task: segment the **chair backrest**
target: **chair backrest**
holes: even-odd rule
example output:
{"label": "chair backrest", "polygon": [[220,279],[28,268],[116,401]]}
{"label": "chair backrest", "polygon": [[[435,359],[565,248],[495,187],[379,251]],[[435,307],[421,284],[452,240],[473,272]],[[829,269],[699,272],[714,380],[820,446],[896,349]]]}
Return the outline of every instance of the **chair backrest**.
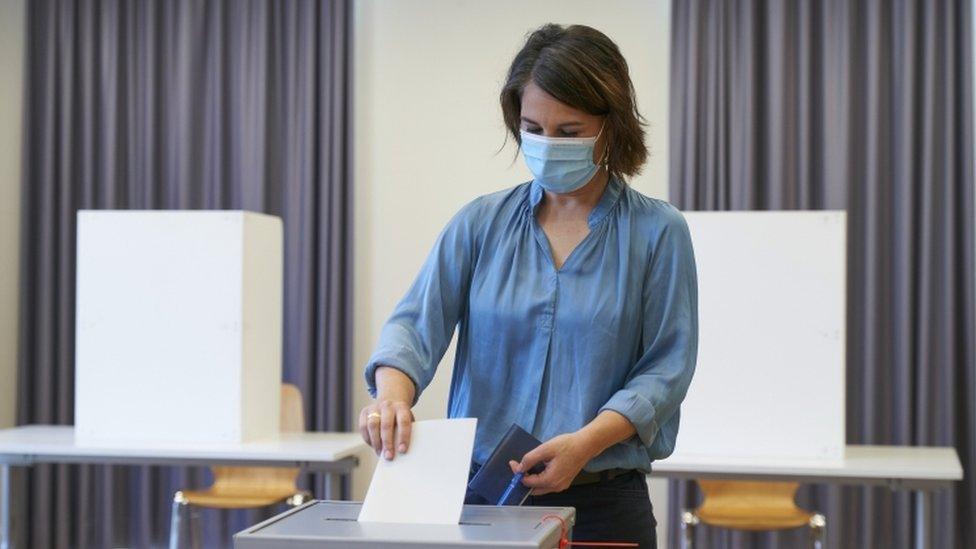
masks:
{"label": "chair backrest", "polygon": [[301,432],[305,431],[304,408],[302,395],[297,386],[287,383],[282,383],[281,391],[280,430],[283,432]]}
{"label": "chair backrest", "polygon": [[[215,466],[212,469],[214,480],[211,489],[232,498],[236,495],[244,497],[245,501],[238,506],[226,501],[224,507],[250,507],[245,498],[250,494],[274,492],[289,493],[298,492],[296,481],[300,471],[296,468]],[[280,428],[281,432],[303,432],[305,428],[303,399],[300,390],[293,384],[283,383],[281,389]]]}

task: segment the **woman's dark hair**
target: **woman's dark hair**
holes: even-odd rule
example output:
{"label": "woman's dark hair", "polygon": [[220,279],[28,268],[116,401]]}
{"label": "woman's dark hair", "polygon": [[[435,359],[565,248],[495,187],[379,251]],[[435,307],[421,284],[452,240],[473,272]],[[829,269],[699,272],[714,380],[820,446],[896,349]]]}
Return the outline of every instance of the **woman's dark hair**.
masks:
{"label": "woman's dark hair", "polygon": [[637,110],[635,93],[626,62],[615,43],[600,31],[584,25],[563,26],[550,23],[539,28],[529,34],[525,44],[513,60],[500,96],[505,125],[520,147],[521,98],[525,86],[531,81],[562,103],[593,115],[606,115],[606,133],[609,150],[607,162],[610,174],[618,176],[633,176],[639,172],[648,155],[644,140],[646,122]]}

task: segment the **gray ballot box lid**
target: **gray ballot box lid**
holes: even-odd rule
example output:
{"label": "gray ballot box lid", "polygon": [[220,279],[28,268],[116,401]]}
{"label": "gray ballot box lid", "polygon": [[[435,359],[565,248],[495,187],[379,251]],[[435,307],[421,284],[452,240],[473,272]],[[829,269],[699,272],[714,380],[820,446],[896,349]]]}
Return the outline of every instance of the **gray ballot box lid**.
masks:
{"label": "gray ballot box lid", "polygon": [[242,531],[234,536],[234,549],[309,548],[347,549],[425,549],[433,547],[439,549],[523,548],[548,549],[558,548],[561,525],[556,519],[542,520],[547,515],[558,515],[566,521],[567,528],[571,529],[575,519],[575,509],[558,507],[464,505],[459,525],[444,525],[404,524],[357,521],[362,502],[328,501],[312,501]]}

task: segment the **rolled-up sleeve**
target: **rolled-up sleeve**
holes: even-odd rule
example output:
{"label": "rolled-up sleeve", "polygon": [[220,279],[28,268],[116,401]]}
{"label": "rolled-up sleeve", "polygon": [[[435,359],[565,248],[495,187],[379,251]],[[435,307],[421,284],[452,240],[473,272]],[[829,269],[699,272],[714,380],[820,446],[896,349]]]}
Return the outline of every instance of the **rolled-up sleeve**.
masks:
{"label": "rolled-up sleeve", "polygon": [[[627,374],[625,385],[615,393],[599,411],[612,410],[626,417],[635,426],[637,439],[644,446],[660,446],[655,441],[662,425],[674,416],[686,394],[694,372],[697,358],[698,336],[697,271],[690,233],[683,215],[673,206],[668,209],[667,220],[654,244],[642,295],[643,303],[642,336],[643,353]],[[661,452],[668,454],[673,450],[673,440],[667,442]]]}
{"label": "rolled-up sleeve", "polygon": [[452,218],[441,232],[411,286],[382,328],[376,348],[366,364],[364,373],[368,392],[374,399],[377,393],[375,373],[378,366],[387,366],[400,370],[412,380],[415,386],[414,404],[432,379],[439,363],[449,345],[467,299],[475,245],[473,226],[476,206],[476,201],[465,206]]}

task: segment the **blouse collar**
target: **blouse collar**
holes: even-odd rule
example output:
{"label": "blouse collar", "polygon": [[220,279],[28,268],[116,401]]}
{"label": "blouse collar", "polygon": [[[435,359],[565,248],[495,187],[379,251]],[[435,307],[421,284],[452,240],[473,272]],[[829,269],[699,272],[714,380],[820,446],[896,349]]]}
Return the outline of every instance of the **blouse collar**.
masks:
{"label": "blouse collar", "polygon": [[[601,197],[589,214],[588,219],[588,225],[591,230],[597,226],[606,216],[618,200],[623,184],[617,177],[611,175]],[[541,201],[544,195],[544,191],[540,185],[534,180],[530,184],[529,202],[530,210],[530,214],[534,216]]]}

